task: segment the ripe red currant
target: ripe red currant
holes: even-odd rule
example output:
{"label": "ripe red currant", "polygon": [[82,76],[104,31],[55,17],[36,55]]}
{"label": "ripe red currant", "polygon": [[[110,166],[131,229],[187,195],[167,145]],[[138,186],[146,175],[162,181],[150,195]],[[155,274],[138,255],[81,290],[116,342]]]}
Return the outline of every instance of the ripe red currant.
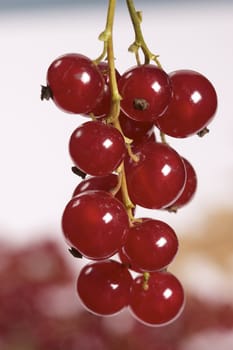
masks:
{"label": "ripe red currant", "polygon": [[121,247],[118,252],[118,255],[119,259],[123,265],[127,267],[129,269],[135,272],[141,273],[142,272],[143,272],[139,267],[134,265],[128,256],[128,254],[127,256],[124,250],[124,247]]}
{"label": "ripe red currant", "polygon": [[132,266],[137,266],[142,271],[152,271],[161,270],[168,266],[172,261],[176,254],[178,249],[178,239],[173,229],[165,223],[159,220],[155,220],[147,218],[143,218],[141,222],[135,222],[133,226],[129,228],[127,240],[123,247],[123,252],[128,256]]}
{"label": "ripe red currant", "polygon": [[108,192],[109,192],[114,189],[117,185],[118,181],[118,176],[115,174],[113,174],[112,173],[105,176],[95,176],[91,177],[91,176],[80,182],[76,188],[73,194],[73,196],[75,196],[84,192],[92,190],[102,190]]}
{"label": "ripe red currant", "polygon": [[[102,190],[108,192],[109,192],[113,191],[118,184],[119,179],[117,174],[113,174],[112,173],[105,176],[97,176],[89,177],[86,179],[80,182],[78,186],[76,188],[73,194],[73,196],[75,196],[84,192],[92,190]],[[124,202],[121,189],[115,194],[115,198],[119,199],[124,205]],[[132,209],[133,215],[135,212],[135,208]]]}
{"label": "ripe red currant", "polygon": [[112,315],[117,313],[123,309],[124,307],[128,305],[131,285],[133,281],[131,276],[127,268],[119,262],[112,260],[105,260],[85,265],[81,271],[77,281],[77,289],[79,297],[86,308],[93,313],[99,315]]}
{"label": "ripe red currant", "polygon": [[140,276],[135,279],[131,289],[129,305],[132,312],[136,319],[146,325],[153,326],[162,326],[170,323],[176,319],[182,312],[184,304],[184,292],[181,284],[175,276],[167,272],[154,272],[149,274],[149,277],[147,281],[144,276]]}
{"label": "ripe red currant", "polygon": [[47,83],[52,92],[52,96],[53,100],[57,106],[66,112],[73,113],[80,113],[86,114],[91,112],[91,111],[102,97],[104,90],[104,80],[100,71],[89,58],[83,55],[75,53],[70,53],[57,58],[51,64],[48,69],[47,76]]}
{"label": "ripe red currant", "polygon": [[155,141],[154,126],[155,125],[151,122],[140,122],[132,119],[128,117],[121,111],[119,118],[120,125],[122,129],[123,134],[128,138],[133,140],[133,144],[136,144],[141,142],[145,142],[152,139],[153,136]]}
{"label": "ripe red currant", "polygon": [[173,137],[182,138],[190,136],[199,132],[207,126],[213,118],[217,108],[217,97],[216,92],[212,84],[206,77],[199,73],[191,70],[179,70],[169,74],[172,86],[173,94],[172,99],[167,110],[163,114],[156,122],[156,126],[164,133]]}
{"label": "ripe red currant", "polygon": [[84,256],[90,259],[104,259],[109,257],[116,253],[120,247],[124,244],[127,237],[127,231],[129,224],[128,216],[122,203],[107,192],[101,191],[86,191],[72,198],[65,208],[62,219],[62,226],[64,235],[69,245],[70,245],[76,249]]}
{"label": "ripe red currant", "polygon": [[131,118],[138,121],[155,121],[167,108],[171,98],[172,91],[169,77],[163,70],[152,64],[146,64],[139,66],[133,67],[122,75],[119,81],[119,90],[122,97],[121,108],[126,115]]}
{"label": "ripe red currant", "polygon": [[72,159],[79,169],[86,173],[96,176],[104,176],[112,172],[119,166],[126,154],[126,150],[123,136],[121,134],[117,129],[110,125],[107,125],[100,121],[91,121],[83,124],[74,131],[71,136],[69,146],[69,151]]}
{"label": "ripe red currant", "polygon": [[187,204],[192,200],[197,188],[197,176],[195,171],[193,167],[190,162],[186,159],[182,157],[185,166],[186,172],[186,180],[184,188],[182,192],[178,198],[170,205],[170,209],[175,211],[180,208]]}
{"label": "ripe red currant", "polygon": [[139,157],[139,161],[130,160],[126,162],[126,176],[129,195],[133,203],[149,209],[157,209],[169,206],[180,194],[184,187],[186,179],[186,173],[183,161],[176,151],[166,144],[155,142],[147,142],[134,147],[135,154]]}

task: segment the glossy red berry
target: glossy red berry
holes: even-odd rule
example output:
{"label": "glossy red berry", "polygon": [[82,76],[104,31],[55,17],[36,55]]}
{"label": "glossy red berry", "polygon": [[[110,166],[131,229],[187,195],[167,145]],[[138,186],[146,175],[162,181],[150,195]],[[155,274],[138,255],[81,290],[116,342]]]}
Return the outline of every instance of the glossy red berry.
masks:
{"label": "glossy red berry", "polygon": [[95,176],[104,176],[114,171],[119,166],[126,154],[126,150],[123,136],[121,134],[117,129],[110,125],[106,125],[100,121],[92,121],[84,123],[80,126],[72,133],[69,144],[69,149],[70,155],[75,165],[85,173]]}
{"label": "glossy red berry", "polygon": [[129,195],[133,203],[149,209],[157,209],[169,206],[181,193],[184,187],[186,179],[186,173],[183,161],[176,151],[166,144],[155,142],[148,142],[134,147],[134,153],[140,158],[137,162],[131,159],[126,164],[126,176]]}
{"label": "glossy red berry", "polygon": [[[110,111],[111,103],[111,96],[110,83],[110,79],[109,66],[107,62],[101,62],[97,65],[99,69],[102,74],[104,81],[104,91],[103,95],[101,99],[91,111],[96,118],[103,118],[107,117]],[[115,68],[116,80],[119,81],[120,77],[120,76],[119,72]]]}
{"label": "glossy red berry", "polygon": [[134,264],[133,264],[128,255],[127,256],[124,250],[124,247],[121,247],[118,252],[118,257],[122,264],[132,271],[140,273],[143,272],[139,267]]}
{"label": "glossy red berry", "polygon": [[129,258],[129,260],[133,266],[138,266],[141,271],[152,271],[161,270],[168,266],[172,261],[176,254],[178,249],[178,239],[173,229],[167,224],[159,220],[155,220],[147,218],[143,218],[141,222],[135,222],[133,226],[129,228],[127,240],[123,247],[123,251]]}
{"label": "glossy red berry", "polygon": [[173,137],[182,138],[190,136],[199,132],[205,128],[210,123],[214,116],[217,108],[217,97],[216,92],[211,82],[206,77],[199,73],[191,70],[179,70],[169,74],[172,86],[173,94],[172,99],[167,110],[165,112],[156,122],[156,126],[164,133]]}
{"label": "glossy red berry", "polygon": [[133,281],[131,276],[127,268],[119,262],[112,260],[107,260],[99,262],[91,263],[83,267],[77,281],[77,288],[78,294],[84,306],[91,312],[98,315],[112,315],[117,313],[123,309],[124,307],[128,305],[131,285]]}
{"label": "glossy red berry", "polygon": [[119,118],[120,125],[122,129],[123,134],[130,139],[134,141],[132,142],[135,144],[149,140],[154,136],[154,142],[155,140],[154,130],[154,126],[153,122],[142,122],[134,120],[128,117],[121,111]]}
{"label": "glossy red berry", "polygon": [[[116,187],[118,184],[118,175],[112,173],[105,176],[97,176],[89,177],[79,183],[79,184],[76,188],[73,194],[73,196],[75,196],[82,193],[86,191],[101,190],[111,193]],[[124,203],[122,193],[120,188],[119,190],[115,195],[115,197],[123,203]],[[135,211],[135,208],[132,209],[134,215]]]}
{"label": "glossy red berry", "polygon": [[169,77],[163,70],[152,64],[147,64],[145,65],[137,66],[133,67],[123,74],[119,81],[119,90],[122,97],[121,108],[127,116],[135,120],[144,122],[149,121],[155,121],[167,108],[171,98],[172,91]]}
{"label": "glossy red berry", "polygon": [[83,55],[75,53],[70,53],[59,57],[52,62],[47,71],[47,83],[52,92],[52,96],[53,100],[57,106],[66,112],[75,113],[82,113],[86,114],[91,112],[91,111],[102,97],[104,90],[104,80],[100,71],[89,58]]}
{"label": "glossy red berry", "polygon": [[73,194],[73,196],[75,196],[82,193],[86,191],[95,190],[102,190],[108,192],[109,192],[114,189],[117,185],[118,181],[118,175],[112,173],[105,176],[90,176],[84,180],[79,183],[75,190]]}
{"label": "glossy red berry", "polygon": [[116,253],[125,242],[127,237],[127,231],[129,224],[128,216],[122,203],[107,192],[101,191],[88,191],[82,193],[79,195],[72,198],[65,208],[62,219],[62,226],[64,235],[69,245],[75,248],[85,257],[91,259],[104,259],[109,257]]}
{"label": "glossy red berry", "polygon": [[167,272],[154,272],[150,274],[148,281],[146,281],[144,276],[140,276],[135,279],[132,286],[129,305],[132,312],[136,319],[146,325],[153,326],[162,326],[170,323],[176,319],[182,312],[184,304],[184,292],[181,284],[175,276]]}
{"label": "glossy red berry", "polygon": [[182,157],[185,166],[186,172],[186,180],[184,188],[182,192],[175,202],[170,205],[170,209],[175,211],[189,203],[193,198],[195,194],[197,187],[197,176],[195,171],[191,163],[186,159]]}

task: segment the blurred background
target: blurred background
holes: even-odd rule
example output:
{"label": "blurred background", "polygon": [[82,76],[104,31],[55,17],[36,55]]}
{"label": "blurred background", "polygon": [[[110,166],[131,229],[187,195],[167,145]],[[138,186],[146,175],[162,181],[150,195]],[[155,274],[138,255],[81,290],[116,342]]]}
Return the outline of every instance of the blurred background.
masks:
{"label": "blurred background", "polygon": [[[0,157],[1,161],[0,204],[0,350],[77,350],[133,349],[162,350],[217,350],[221,347],[227,350],[233,349],[233,156],[232,86],[233,76],[232,63],[233,5],[232,1],[135,1],[136,8],[143,11],[143,32],[150,49],[160,56],[160,61],[167,72],[179,69],[194,69],[208,77],[217,90],[219,105],[216,117],[210,125],[210,133],[201,139],[195,136],[180,140],[169,138],[167,142],[194,165],[198,178],[198,190],[192,202],[176,214],[139,208],[136,214],[162,219],[174,228],[180,240],[180,251],[170,269],[183,282],[187,295],[187,304],[183,315],[172,325],[157,329],[145,327],[132,319],[127,310],[116,316],[104,319],[89,314],[81,307],[75,291],[75,280],[82,263],[69,255],[61,232],[60,221],[63,210],[79,180],[70,170],[72,165],[68,152],[69,137],[75,128],[88,119],[75,115],[68,115],[57,109],[53,102],[40,102],[40,86],[46,83],[46,72],[49,65],[57,56],[70,52],[78,52],[95,59],[103,48],[97,37],[104,28],[108,1],[10,0],[0,2],[0,34],[1,54],[0,58],[1,98]],[[135,63],[134,56],[126,51],[135,38],[124,1],[118,1],[114,31],[116,66],[121,74]]]}

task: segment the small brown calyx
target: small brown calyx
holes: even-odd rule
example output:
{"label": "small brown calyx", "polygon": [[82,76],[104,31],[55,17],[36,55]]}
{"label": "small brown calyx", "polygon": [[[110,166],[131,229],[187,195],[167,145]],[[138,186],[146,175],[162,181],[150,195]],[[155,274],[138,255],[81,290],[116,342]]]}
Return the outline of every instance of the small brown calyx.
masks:
{"label": "small brown calyx", "polygon": [[167,208],[167,211],[170,213],[177,213],[178,209],[178,207],[174,205],[175,206],[171,206]]}
{"label": "small brown calyx", "polygon": [[147,110],[149,108],[149,104],[145,99],[141,98],[135,98],[133,101],[133,106],[136,110],[143,111]]}
{"label": "small brown calyx", "polygon": [[51,89],[48,85],[46,86],[41,85],[41,93],[40,97],[42,101],[45,100],[53,99],[53,94]]}
{"label": "small brown calyx", "polygon": [[71,254],[72,256],[76,258],[80,258],[81,259],[83,257],[81,253],[73,247],[69,248],[68,250]]}
{"label": "small brown calyx", "polygon": [[83,179],[85,179],[85,178],[87,174],[85,173],[81,170],[75,166],[74,165],[71,169],[74,174],[77,175]]}
{"label": "small brown calyx", "polygon": [[197,134],[199,137],[203,137],[204,136],[208,133],[209,133],[209,129],[205,127],[205,128],[198,132]]}

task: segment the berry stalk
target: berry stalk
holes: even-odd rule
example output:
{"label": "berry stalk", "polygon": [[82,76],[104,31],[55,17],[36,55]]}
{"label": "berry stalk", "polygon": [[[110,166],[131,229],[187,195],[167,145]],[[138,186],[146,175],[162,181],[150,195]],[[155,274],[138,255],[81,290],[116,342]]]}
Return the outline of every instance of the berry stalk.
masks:
{"label": "berry stalk", "polygon": [[142,13],[140,11],[136,11],[133,0],[126,0],[126,1],[133,26],[135,34],[135,40],[133,44],[129,47],[129,51],[134,52],[136,57],[137,62],[140,66],[140,61],[138,53],[139,49],[143,50],[145,61],[144,63],[147,64],[152,60],[156,63],[158,67],[162,69],[162,67],[158,59],[158,55],[153,54],[149,49],[144,39],[141,28],[142,17]]}
{"label": "berry stalk", "polygon": [[[122,131],[119,120],[121,95],[120,97],[117,83],[114,59],[113,33],[113,27],[115,10],[116,4],[116,0],[109,0],[106,24],[105,30],[100,34],[99,39],[104,41],[104,47],[102,55],[100,57],[102,58],[105,53],[107,54],[107,60],[109,68],[109,85],[111,93],[111,105],[110,112],[106,119],[108,123],[112,123],[114,127],[120,131],[124,138],[130,157],[135,161],[137,161],[137,157],[132,153],[130,146],[130,140],[125,137]],[[119,183],[117,187],[120,187],[121,189],[123,200],[126,207],[130,222],[132,222],[134,218],[132,214],[132,209],[135,207],[130,198],[128,193],[125,173],[123,161],[117,170],[119,177]]]}
{"label": "berry stalk", "polygon": [[103,52],[95,62],[98,63],[107,53],[107,59],[109,67],[109,75],[111,95],[111,100],[112,100],[110,112],[107,118],[108,121],[113,121],[118,118],[120,111],[120,103],[121,97],[118,90],[116,75],[115,70],[114,56],[113,39],[113,27],[115,11],[116,4],[116,0],[109,0],[106,24],[105,30],[99,35],[99,39],[104,42],[104,47]]}

